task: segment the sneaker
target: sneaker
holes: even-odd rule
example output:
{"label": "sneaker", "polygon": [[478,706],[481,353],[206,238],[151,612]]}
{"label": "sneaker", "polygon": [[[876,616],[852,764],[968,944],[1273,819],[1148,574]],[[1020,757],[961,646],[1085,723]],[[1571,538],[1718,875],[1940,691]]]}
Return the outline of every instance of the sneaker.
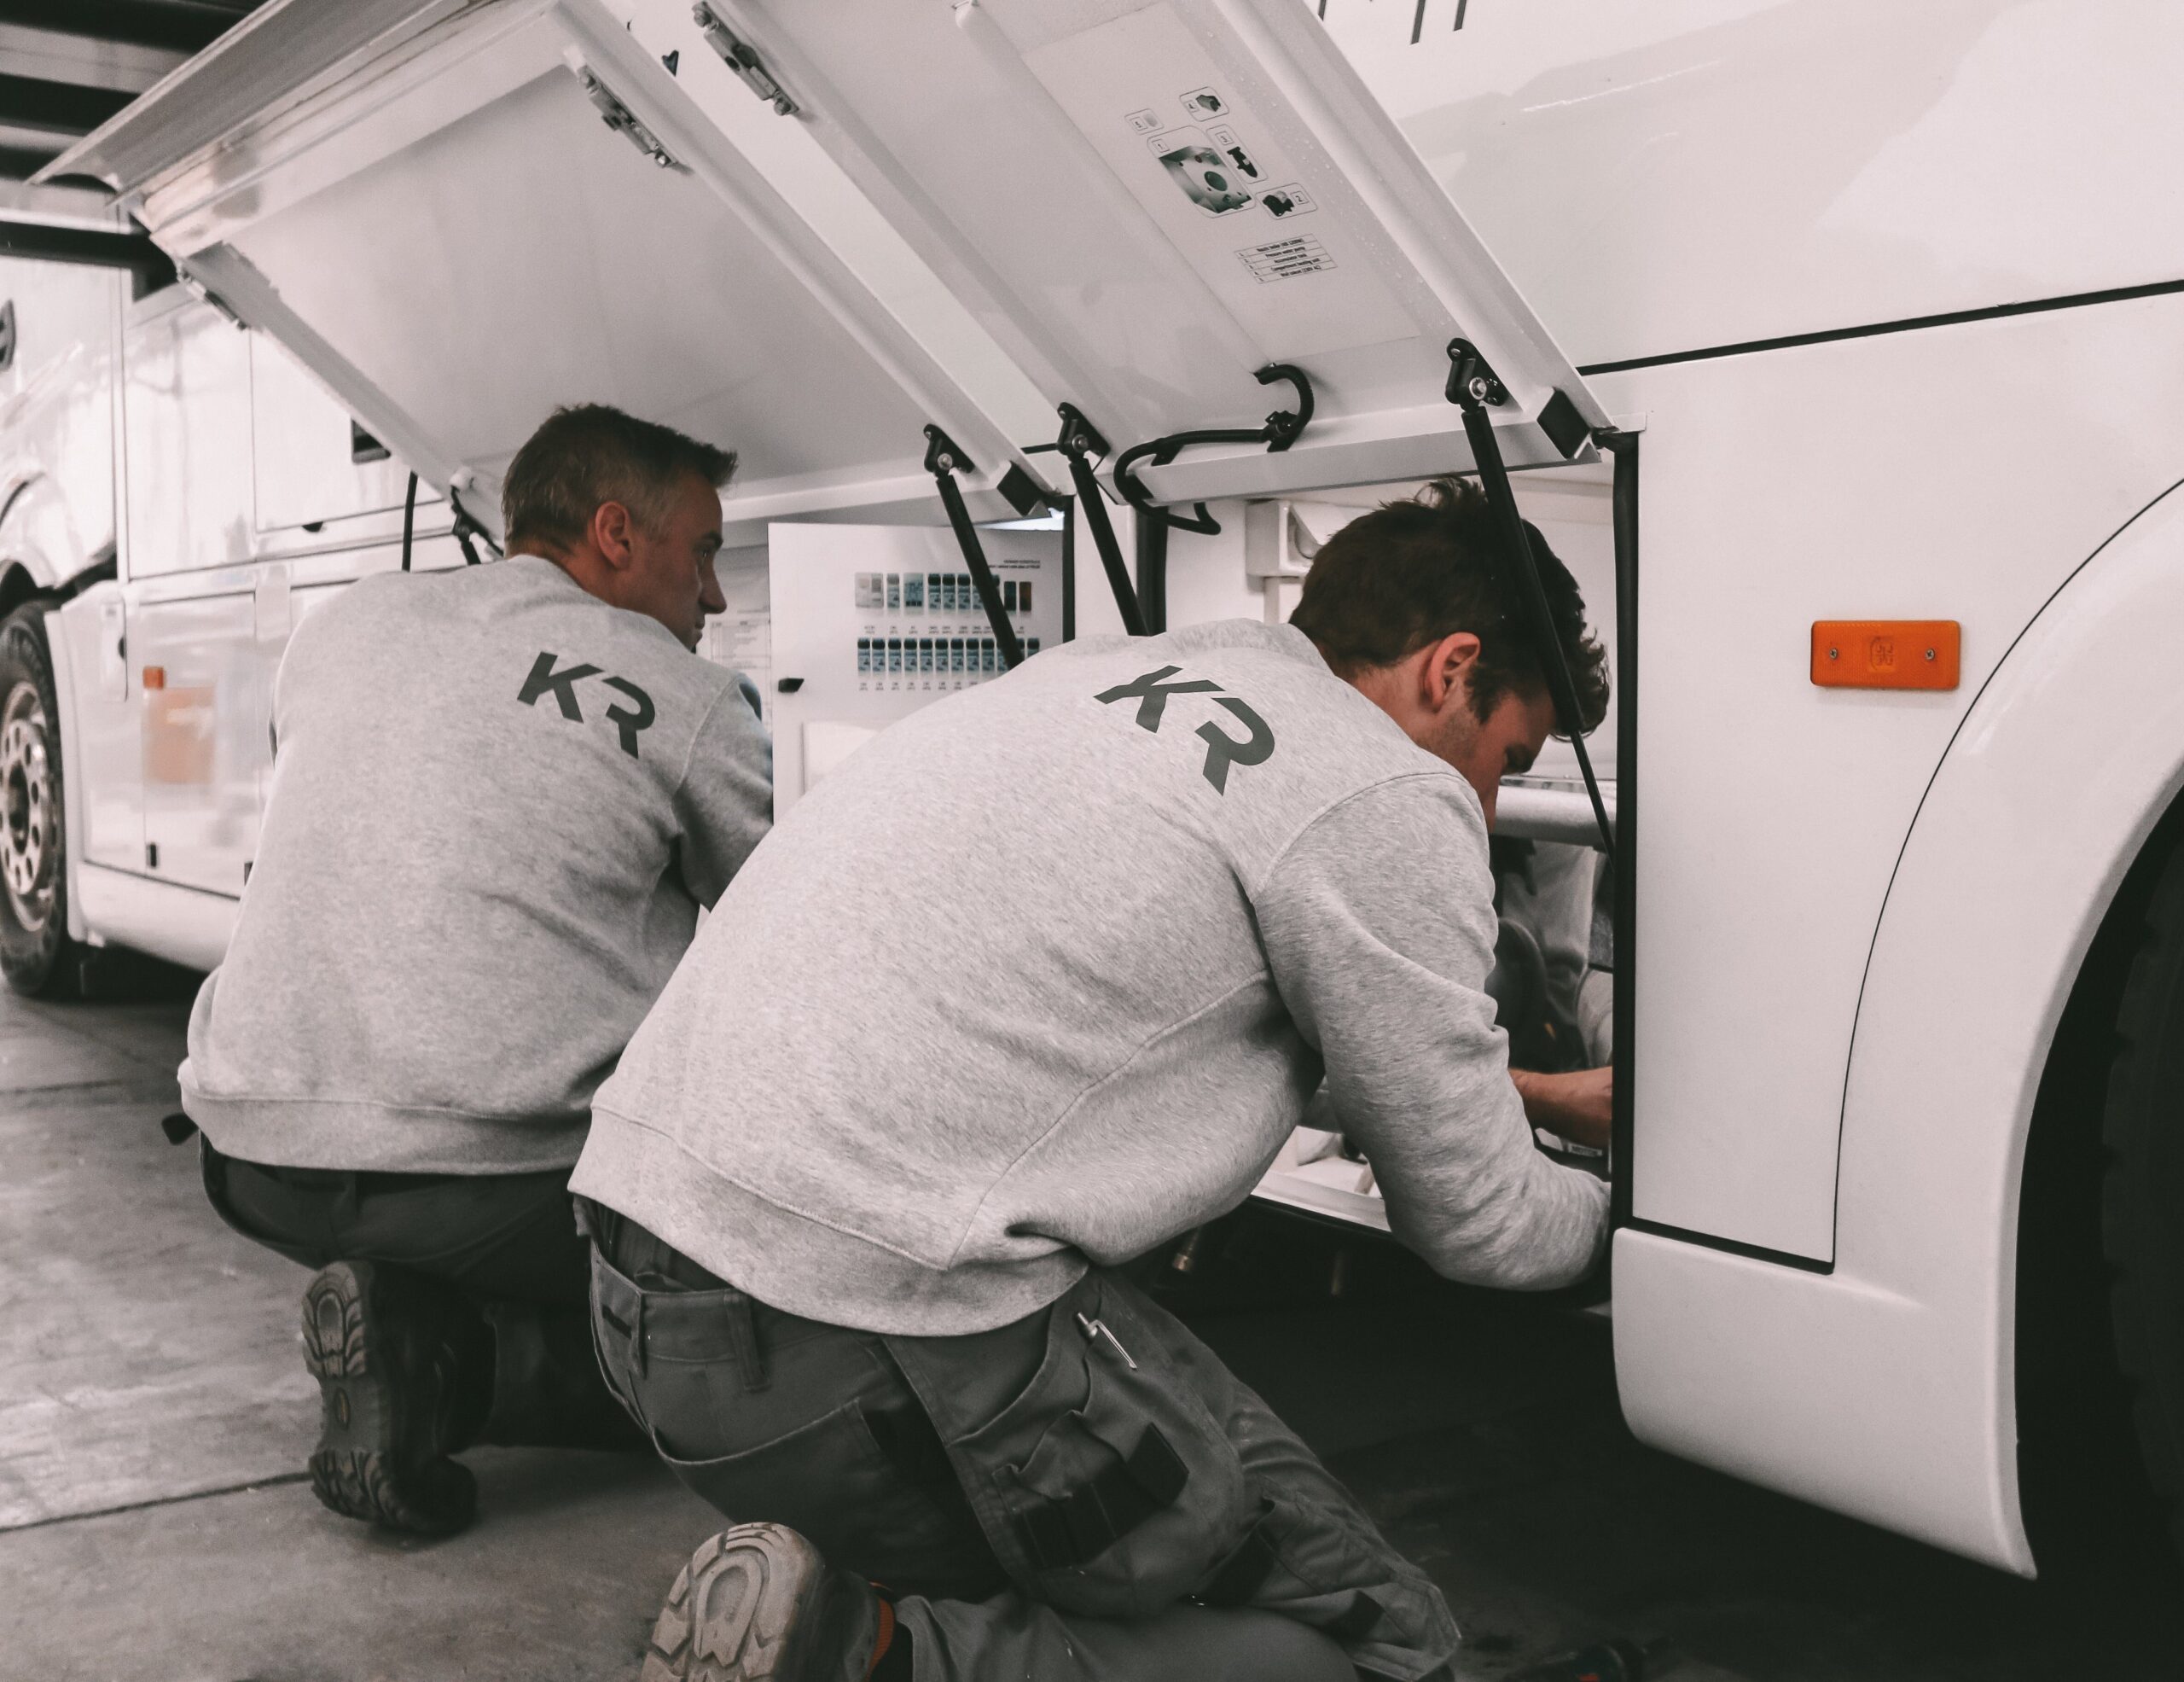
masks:
{"label": "sneaker", "polygon": [[471,1473],[446,1457],[456,1440],[457,1311],[435,1283],[397,1268],[365,1261],[339,1261],[319,1272],[304,1292],[303,1331],[307,1365],[321,1385],[322,1438],[309,1463],[311,1484],[318,1500],[337,1513],[416,1534],[442,1536],[463,1528],[475,1511],[475,1481]]}
{"label": "sneaker", "polygon": [[702,1543],[675,1582],[652,1633],[639,1682],[863,1682],[880,1625],[879,1597],[863,1580],[828,1567],[816,1548],[799,1534],[778,1523],[752,1523],[735,1526]]}

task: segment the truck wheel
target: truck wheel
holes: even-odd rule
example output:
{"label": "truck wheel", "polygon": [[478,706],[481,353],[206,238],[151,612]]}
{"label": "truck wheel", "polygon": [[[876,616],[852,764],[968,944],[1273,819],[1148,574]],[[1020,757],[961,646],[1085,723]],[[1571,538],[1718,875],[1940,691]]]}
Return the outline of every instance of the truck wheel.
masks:
{"label": "truck wheel", "polygon": [[2103,1193],[2103,1243],[2112,1273],[2111,1300],[2118,1362],[2132,1389],[2133,1417],[2140,1453],[2181,1551],[2184,1552],[2184,849],[2167,859],[2152,895],[2117,1016],[2118,1050],[2111,1071],[2103,1124],[2109,1157]]}
{"label": "truck wheel", "polygon": [[63,789],[56,696],[40,603],[32,602],[0,620],[0,969],[11,988],[27,996],[54,996],[73,989],[78,980],[83,949],[68,937]]}

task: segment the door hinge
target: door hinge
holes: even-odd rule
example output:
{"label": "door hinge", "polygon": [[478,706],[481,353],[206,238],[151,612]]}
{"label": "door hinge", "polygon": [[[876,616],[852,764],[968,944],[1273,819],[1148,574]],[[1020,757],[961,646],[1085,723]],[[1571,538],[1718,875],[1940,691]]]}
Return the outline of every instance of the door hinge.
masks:
{"label": "door hinge", "polygon": [[692,16],[710,45],[728,67],[760,98],[771,103],[777,115],[787,116],[796,114],[799,108],[767,70],[755,50],[734,33],[706,0],[700,0],[693,6]]}
{"label": "door hinge", "polygon": [[212,308],[235,328],[241,329],[246,325],[237,312],[222,298],[212,290],[197,276],[186,271],[177,271],[177,280],[185,292],[200,302]]}
{"label": "door hinge", "polygon": [[572,55],[569,64],[606,125],[621,134],[660,168],[688,172],[642,121],[584,62]]}

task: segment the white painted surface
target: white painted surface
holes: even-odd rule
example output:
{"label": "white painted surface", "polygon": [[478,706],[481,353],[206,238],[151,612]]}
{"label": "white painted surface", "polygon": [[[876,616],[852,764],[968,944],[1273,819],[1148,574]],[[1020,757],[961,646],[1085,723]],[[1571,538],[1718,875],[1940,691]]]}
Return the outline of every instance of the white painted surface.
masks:
{"label": "white painted surface", "polygon": [[[987,518],[1005,510],[985,489],[1013,457],[1013,440],[986,404],[1025,421],[1030,402],[985,357],[967,392],[839,260],[616,17],[590,0],[549,8],[517,0],[454,18],[363,59],[331,85],[270,115],[243,105],[216,156],[163,175],[142,207],[159,236],[244,317],[271,329],[375,434],[435,483],[475,481],[473,512],[491,525],[497,477],[516,446],[556,403],[609,401],[739,448],[744,466],[729,501],[735,538],[752,541],[773,517],[932,509],[922,426],[941,423],[980,466],[967,488]],[[601,122],[571,62],[595,77],[659,138],[679,166],[664,169]],[[176,119],[194,132],[203,113],[183,109]],[[520,360],[502,359],[511,340],[526,346]]]}
{"label": "white painted surface", "polygon": [[1993,672],[1926,792],[1879,922],[1850,1061],[1843,1137],[1840,1223],[1834,1276],[1821,1278],[1626,1232],[1617,1242],[1615,1318],[1621,1394],[1635,1430],[1658,1446],[2021,1572],[2031,1569],[2017,1502],[2013,1305],[2018,1193],[2032,1105],[2056,1024],[2094,933],[2146,834],[2184,784],[2184,693],[2168,679],[2184,600],[2184,498],[2173,491],[2076,573]]}
{"label": "white painted surface", "polygon": [[0,303],[13,306],[16,340],[15,357],[0,375],[0,563],[21,564],[42,585],[64,582],[92,564],[115,539],[113,404],[117,316],[126,284],[122,276],[73,265],[0,258]]}
{"label": "white painted surface", "polygon": [[[1448,340],[1460,332],[1478,342],[1513,393],[1506,448],[1522,459],[1560,458],[1524,421],[1560,388],[1595,422],[1604,420],[1567,362],[1318,25],[1292,0],[1170,0],[1088,11],[1043,0],[997,0],[952,9],[874,0],[822,7],[723,0],[717,6],[803,106],[797,120],[961,298],[1052,405],[1072,400],[1120,447],[1190,427],[1255,425],[1290,397],[1250,377],[1270,361],[1298,363],[1318,381],[1321,416],[1287,455],[1239,445],[1197,451],[1144,479],[1161,496],[1239,496],[1428,472],[1469,459],[1460,428],[1442,397]],[[682,0],[623,0],[637,32],[653,51],[712,59]],[[727,85],[730,116],[769,132],[779,127],[739,85]],[[1223,191],[1191,196],[1182,158],[1207,156]],[[770,178],[800,205],[802,172],[782,163]],[[831,239],[852,268],[871,262],[852,242]]]}
{"label": "white painted surface", "polygon": [[130,872],[86,864],[77,873],[77,889],[83,900],[87,923],[109,939],[194,969],[208,970],[222,962],[233,931],[241,900],[224,894],[201,891]]}
{"label": "white painted surface", "polygon": [[1464,0],[1462,30],[1453,28],[1458,1],[1327,0],[1327,26],[1573,359],[1583,364],[2184,277],[2184,203],[2173,165],[2184,137],[2174,69],[2184,58],[2184,9],[2157,0]]}
{"label": "white painted surface", "polygon": [[[1618,409],[1643,409],[1641,761],[1635,1212],[1647,1219],[1824,1260],[1834,1253],[1837,1144],[1852,1025],[1881,900],[1922,791],[1978,687],[2062,579],[2184,469],[2184,298],[2162,298],[1613,375],[1602,387]],[[1809,682],[1809,626],[1819,618],[1955,618],[1963,623],[1963,687],[1949,694],[1821,690]],[[2075,845],[2103,854],[2120,841],[2059,806]],[[1946,998],[1931,997],[1918,1020],[1939,1037],[1958,1030]]]}

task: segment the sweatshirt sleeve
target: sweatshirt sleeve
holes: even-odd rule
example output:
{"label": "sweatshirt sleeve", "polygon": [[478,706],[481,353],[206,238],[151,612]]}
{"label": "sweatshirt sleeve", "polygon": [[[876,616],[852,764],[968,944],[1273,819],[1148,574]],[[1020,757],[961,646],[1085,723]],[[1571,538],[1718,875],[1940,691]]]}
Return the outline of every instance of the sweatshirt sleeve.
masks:
{"label": "sweatshirt sleeve", "polygon": [[681,873],[694,898],[709,909],[772,825],[772,742],[759,717],[758,697],[748,679],[739,676],[735,684],[722,691],[700,726],[676,794],[676,813],[681,827]]}
{"label": "sweatshirt sleeve", "polygon": [[1274,979],[1296,1023],[1324,1058],[1333,1112],[1372,1163],[1395,1236],[1446,1276],[1469,1283],[1520,1289],[1553,1289],[1583,1278],[1606,1245],[1607,1188],[1593,1176],[1556,1164],[1537,1150],[1507,1067],[1507,1042],[1485,988],[1496,932],[1484,819],[1467,787],[1435,772],[1380,783],[1324,812],[1287,848],[1252,899]]}

